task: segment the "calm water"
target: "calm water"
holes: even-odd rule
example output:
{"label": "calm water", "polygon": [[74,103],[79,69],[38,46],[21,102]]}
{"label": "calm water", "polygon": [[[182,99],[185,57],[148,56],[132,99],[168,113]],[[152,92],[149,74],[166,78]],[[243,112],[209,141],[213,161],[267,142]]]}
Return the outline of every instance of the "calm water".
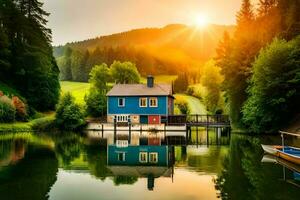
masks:
{"label": "calm water", "polygon": [[[0,200],[15,200],[22,199],[34,200],[47,199],[51,200],[128,199],[168,199],[172,200],[183,199],[201,199],[205,200],[214,199],[300,199],[300,174],[273,162],[262,162],[263,152],[260,146],[261,143],[280,143],[280,137],[263,137],[259,138],[232,134],[218,138],[213,131],[210,136],[209,145],[205,144],[207,141],[202,133],[198,136],[192,135],[192,141],[198,140],[195,145],[181,146],[179,138],[169,138],[169,140],[153,135],[142,138],[136,137],[131,147],[119,147],[127,145],[121,143],[116,145],[105,140],[90,138],[70,133],[54,135],[12,134],[0,135]],[[140,151],[149,156],[146,163],[144,157],[140,158]],[[290,140],[289,143],[297,143],[297,141]]]}

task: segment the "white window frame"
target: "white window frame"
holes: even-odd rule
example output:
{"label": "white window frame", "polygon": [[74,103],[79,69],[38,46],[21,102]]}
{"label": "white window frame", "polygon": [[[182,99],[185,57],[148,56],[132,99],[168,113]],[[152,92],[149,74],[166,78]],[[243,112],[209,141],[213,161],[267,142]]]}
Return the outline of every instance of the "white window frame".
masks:
{"label": "white window frame", "polygon": [[[158,107],[158,98],[156,97],[150,97],[149,100],[149,107]],[[151,101],[154,100],[155,100],[154,103],[155,101],[155,105],[151,105]]]}
{"label": "white window frame", "polygon": [[116,115],[116,121],[119,122],[128,122],[128,121],[130,117],[129,115]]}
{"label": "white window frame", "polygon": [[[152,163],[158,163],[158,153],[156,152],[152,152],[150,153],[149,154],[149,162]],[[157,159],[153,160],[152,161],[151,156],[155,156],[153,157]]]}
{"label": "white window frame", "polygon": [[[118,99],[118,107],[125,107],[125,98],[119,98]],[[120,105],[120,100],[122,99],[123,105]]]}
{"label": "white window frame", "polygon": [[[118,161],[123,161],[122,162],[126,161],[126,156],[125,152],[119,152],[117,153],[118,159]],[[119,156],[120,156],[120,154],[122,154],[122,158],[124,159],[121,160]]]}
{"label": "white window frame", "polygon": [[[147,97],[142,97],[140,98],[139,99],[139,107],[143,107],[147,107],[148,102],[146,101],[148,100]],[[143,106],[142,105],[141,101],[142,103],[142,100],[145,100],[145,105]]]}
{"label": "white window frame", "polygon": [[[140,152],[139,155],[139,162],[142,163],[147,163],[148,161],[148,153],[146,152]],[[145,156],[145,160],[142,160],[142,156]]]}

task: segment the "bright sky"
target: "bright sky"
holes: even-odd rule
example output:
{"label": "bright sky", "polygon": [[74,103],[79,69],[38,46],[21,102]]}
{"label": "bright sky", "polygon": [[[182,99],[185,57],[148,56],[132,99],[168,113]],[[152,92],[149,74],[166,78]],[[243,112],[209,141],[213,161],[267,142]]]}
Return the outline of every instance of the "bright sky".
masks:
{"label": "bright sky", "polygon": [[77,41],[95,37],[129,30],[136,28],[153,27],[162,27],[168,24],[175,23],[179,23],[193,25],[197,22],[203,24],[203,23],[226,24],[235,24],[235,16],[241,5],[241,0],[41,0],[45,2],[44,9],[51,13],[48,25],[52,30],[53,34],[53,45],[64,44],[67,42]]}

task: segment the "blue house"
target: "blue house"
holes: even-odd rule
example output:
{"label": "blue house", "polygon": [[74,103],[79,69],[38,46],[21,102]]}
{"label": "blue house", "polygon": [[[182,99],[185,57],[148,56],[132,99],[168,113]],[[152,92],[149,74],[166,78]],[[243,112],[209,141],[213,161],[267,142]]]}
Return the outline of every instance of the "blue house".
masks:
{"label": "blue house", "polygon": [[173,115],[174,109],[174,100],[172,86],[171,84],[154,84],[154,76],[147,76],[147,84],[116,84],[107,94],[108,101],[107,102],[107,121],[110,123],[114,122],[114,118],[116,118],[117,122],[128,122],[129,118],[132,123],[154,124],[158,124],[162,123],[166,119],[168,115]]}
{"label": "blue house", "polygon": [[145,145],[136,146],[118,147],[115,145],[109,145],[107,151],[107,166],[110,171],[116,176],[144,177],[147,177],[147,184],[148,190],[154,190],[154,185],[155,179],[161,176],[166,177],[173,177],[173,172],[172,167],[174,164],[174,148],[166,145],[161,146]]}
{"label": "blue house", "polygon": [[122,166],[120,165],[129,166],[168,166],[172,164],[171,160],[172,158],[172,148],[168,146],[165,145],[161,146],[152,146],[144,145],[136,146],[118,147],[115,145],[109,145],[108,148],[108,157],[107,159],[108,165],[115,165]]}

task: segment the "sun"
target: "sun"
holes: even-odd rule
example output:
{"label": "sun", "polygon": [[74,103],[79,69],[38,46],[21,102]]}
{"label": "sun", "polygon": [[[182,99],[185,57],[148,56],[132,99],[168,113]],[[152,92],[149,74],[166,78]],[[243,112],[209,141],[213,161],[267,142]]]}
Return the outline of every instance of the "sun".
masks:
{"label": "sun", "polygon": [[207,26],[208,22],[207,16],[203,15],[197,15],[194,20],[195,25],[199,27],[203,27]]}

